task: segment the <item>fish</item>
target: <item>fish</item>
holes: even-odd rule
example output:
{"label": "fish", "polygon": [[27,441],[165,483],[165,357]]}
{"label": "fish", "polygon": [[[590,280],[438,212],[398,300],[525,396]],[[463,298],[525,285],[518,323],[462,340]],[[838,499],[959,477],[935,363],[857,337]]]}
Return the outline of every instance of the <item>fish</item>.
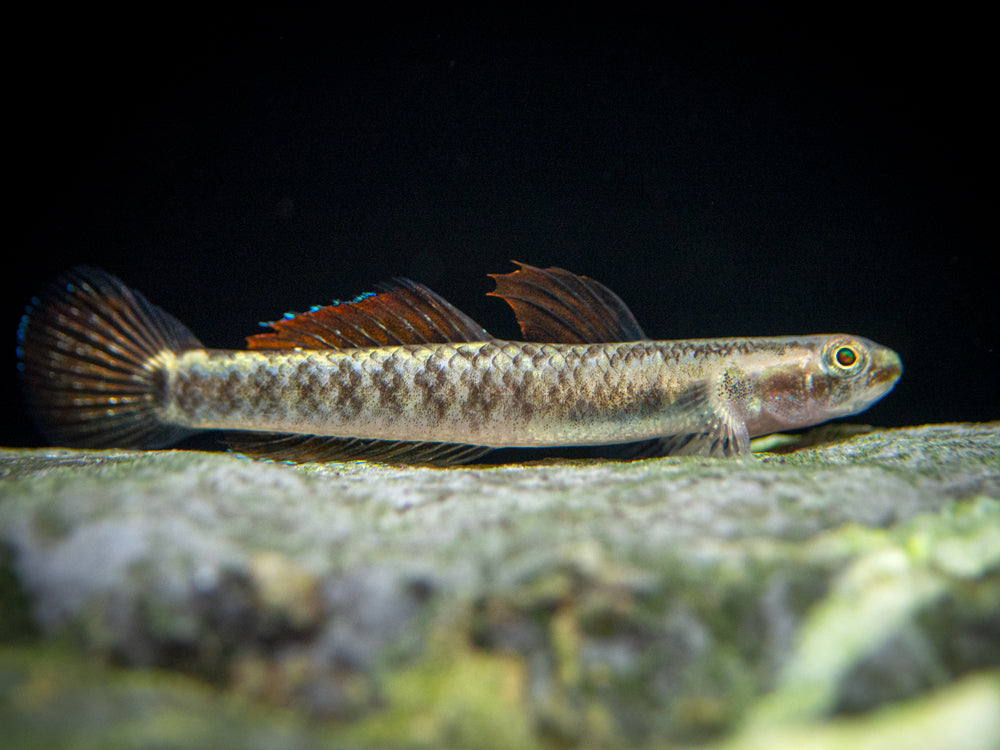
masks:
{"label": "fish", "polygon": [[200,430],[223,430],[232,449],[252,457],[293,462],[365,460],[446,466],[474,461],[497,447],[613,446],[616,455],[633,458],[685,455],[726,458],[751,456],[750,438],[860,413],[890,392],[903,372],[897,353],[865,338],[848,334],[669,340],[650,340],[624,302],[601,282],[558,268],[540,268],[515,261],[516,271],[491,275],[496,288],[488,293],[511,306],[525,340],[500,340],[425,285],[398,277],[351,301],[318,306],[263,325],[269,330],[248,337],[246,350],[207,349],[181,322],[105,271],[85,266],[70,269],[29,302],[18,329],[18,366],[28,409],[47,441],[70,447],[152,449],[167,447]]}

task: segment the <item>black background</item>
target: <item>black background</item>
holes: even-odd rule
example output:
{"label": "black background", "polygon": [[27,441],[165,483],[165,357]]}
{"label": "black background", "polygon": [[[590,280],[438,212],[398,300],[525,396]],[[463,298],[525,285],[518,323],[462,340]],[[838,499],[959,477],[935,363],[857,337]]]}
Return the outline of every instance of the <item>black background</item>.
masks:
{"label": "black background", "polygon": [[38,14],[11,20],[6,51],[10,252],[0,298],[8,331],[1,444],[40,444],[22,411],[15,375],[15,332],[22,309],[43,282],[72,264],[89,263],[114,272],[184,322],[209,347],[240,347],[259,321],[366,291],[377,281],[401,274],[426,283],[500,337],[518,337],[512,314],[502,302],[483,296],[493,287],[486,273],[512,270],[510,259],[563,267],[602,280],[629,304],[650,337],[665,338],[852,332],[898,350],[906,370],[894,393],[857,420],[888,426],[1000,418],[997,391],[997,248],[991,210],[995,199],[995,70],[984,17],[918,15],[879,19],[830,4],[789,13],[708,5],[695,13],[660,12],[657,18],[529,14],[491,18],[384,15],[360,20],[301,11],[241,11],[226,15],[154,15]]}

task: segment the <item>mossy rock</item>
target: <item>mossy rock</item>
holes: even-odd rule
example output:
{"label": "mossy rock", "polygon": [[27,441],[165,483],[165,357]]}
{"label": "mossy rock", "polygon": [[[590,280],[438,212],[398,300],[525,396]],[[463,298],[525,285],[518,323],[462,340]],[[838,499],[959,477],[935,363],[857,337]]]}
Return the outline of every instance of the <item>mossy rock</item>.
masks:
{"label": "mossy rock", "polygon": [[[275,747],[616,747],[797,745],[804,737],[816,748],[910,736],[912,745],[953,738],[955,716],[977,717],[978,731],[968,748],[1000,745],[1000,726],[985,717],[1000,710],[1000,423],[875,430],[832,425],[797,438],[758,443],[754,460],[668,458],[642,461],[558,460],[452,468],[392,467],[361,462],[291,466],[222,453],[37,450],[0,451],[0,697],[0,723],[19,727],[18,741],[53,746],[61,737],[120,738],[157,707],[187,706],[200,738],[209,738],[213,722],[246,745],[270,737]],[[162,746],[193,746],[166,723]]]}

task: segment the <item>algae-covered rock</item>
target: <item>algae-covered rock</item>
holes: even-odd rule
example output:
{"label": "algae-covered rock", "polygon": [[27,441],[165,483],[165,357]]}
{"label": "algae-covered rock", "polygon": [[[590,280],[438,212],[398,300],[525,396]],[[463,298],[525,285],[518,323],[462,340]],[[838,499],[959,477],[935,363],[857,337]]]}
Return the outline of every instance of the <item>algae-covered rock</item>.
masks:
{"label": "algae-covered rock", "polygon": [[[918,740],[944,739],[949,716],[1000,713],[1000,425],[945,425],[882,431],[824,427],[793,442],[771,440],[754,460],[669,458],[640,461],[559,460],[440,469],[355,463],[293,466],[213,453],[40,450],[0,451],[0,639],[0,724],[17,715],[22,738],[46,739],[44,717],[54,711],[97,745],[116,723],[98,724],[64,706],[114,704],[141,688],[146,707],[201,699],[283,709],[311,721],[288,730],[253,724],[277,746],[299,747],[320,739],[360,747],[655,747],[712,742],[752,746],[764,740],[829,747],[900,735],[908,725],[925,727]],[[93,670],[116,663],[101,684],[62,677],[38,644],[54,643]],[[982,720],[977,735],[1000,745],[998,722]],[[36,696],[39,669],[51,685]],[[139,675],[163,681],[152,693]],[[211,712],[194,711],[198,721],[211,722]]]}

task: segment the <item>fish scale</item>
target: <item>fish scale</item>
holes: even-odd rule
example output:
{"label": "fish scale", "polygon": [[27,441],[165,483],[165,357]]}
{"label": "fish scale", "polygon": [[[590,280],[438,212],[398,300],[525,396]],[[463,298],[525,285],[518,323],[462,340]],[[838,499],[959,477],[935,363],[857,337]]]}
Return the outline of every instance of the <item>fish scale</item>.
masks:
{"label": "fish scale", "polygon": [[[368,439],[425,440],[432,434],[438,441],[500,446],[516,444],[528,446],[551,445],[554,438],[585,444],[648,438],[660,434],[662,423],[642,418],[652,402],[664,399],[654,372],[670,348],[644,342],[594,346],[543,345],[518,342],[478,342],[328,351],[274,352],[197,350],[180,355],[170,366],[168,395],[160,409],[161,420],[194,429],[254,429],[260,431],[358,437]],[[605,423],[624,419],[627,427],[608,434]]]}

